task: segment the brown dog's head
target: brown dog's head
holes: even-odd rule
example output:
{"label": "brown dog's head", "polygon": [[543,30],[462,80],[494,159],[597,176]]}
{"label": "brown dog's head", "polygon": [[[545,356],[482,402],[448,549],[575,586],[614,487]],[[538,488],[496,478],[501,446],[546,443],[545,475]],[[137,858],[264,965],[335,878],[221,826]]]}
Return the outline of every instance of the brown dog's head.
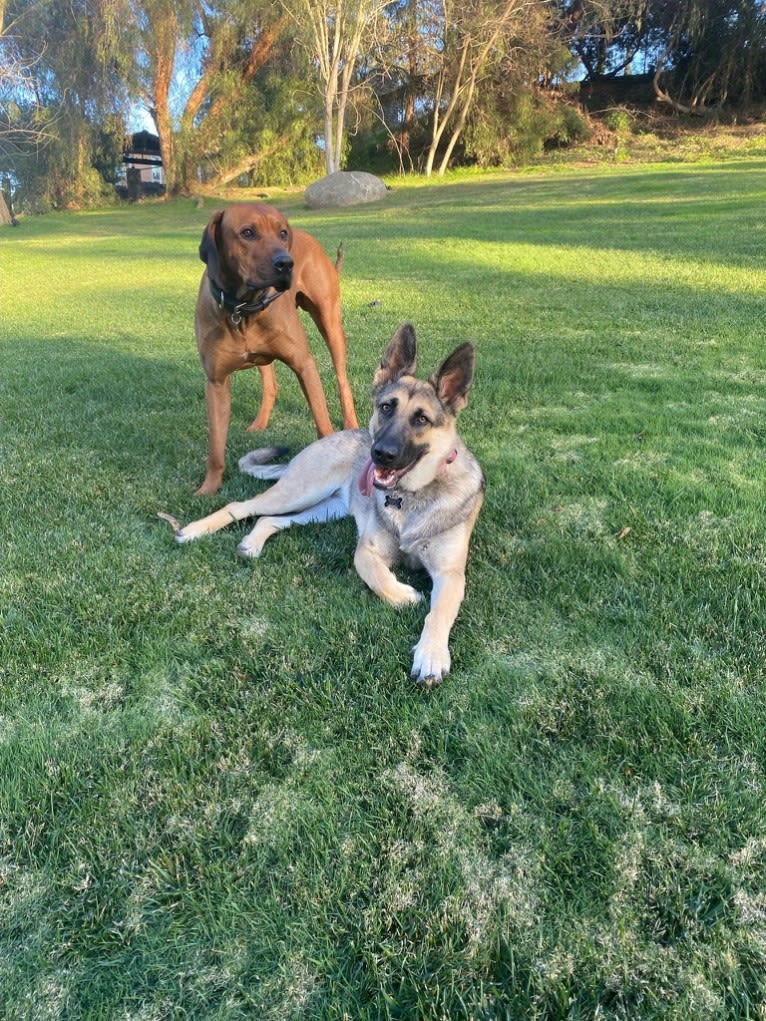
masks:
{"label": "brown dog's head", "polygon": [[226,291],[238,296],[274,288],[280,292],[288,290],[292,283],[293,260],[290,251],[292,240],[291,229],[285,217],[273,207],[259,203],[240,203],[213,214],[204,232],[199,249],[200,258],[207,266],[207,273],[215,283]]}

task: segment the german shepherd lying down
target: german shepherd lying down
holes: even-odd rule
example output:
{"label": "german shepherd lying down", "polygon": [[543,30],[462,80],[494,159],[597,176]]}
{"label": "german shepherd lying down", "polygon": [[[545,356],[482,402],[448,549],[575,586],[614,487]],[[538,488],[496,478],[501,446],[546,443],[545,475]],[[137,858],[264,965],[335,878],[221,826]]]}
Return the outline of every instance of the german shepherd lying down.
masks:
{"label": "german shepherd lying down", "polygon": [[354,562],[358,574],[375,593],[395,607],[418,602],[422,594],[397,580],[390,567],[398,561],[428,571],[433,583],[430,607],[420,639],[414,649],[412,675],[424,685],[439,684],[450,669],[449,634],[464,596],[466,562],[470,536],[483,501],[485,482],[480,466],[456,433],[456,416],[466,404],[473,378],[475,355],[473,346],[466,342],[450,354],[427,382],[415,378],[416,340],[413,326],[404,323],[390,341],[373,381],[373,414],[368,431],[348,430],[326,436],[307,447],[286,465],[264,464],[279,453],[273,448],[252,451],[239,461],[240,470],[261,479],[279,479],[273,487],[249,500],[231,503],[213,514],[180,528],[174,520],[177,541],[184,543],[220,529],[233,522],[258,515],[258,522],[237,548],[241,556],[256,557],[273,534],[292,525],[326,521],[354,515],[359,533]]}

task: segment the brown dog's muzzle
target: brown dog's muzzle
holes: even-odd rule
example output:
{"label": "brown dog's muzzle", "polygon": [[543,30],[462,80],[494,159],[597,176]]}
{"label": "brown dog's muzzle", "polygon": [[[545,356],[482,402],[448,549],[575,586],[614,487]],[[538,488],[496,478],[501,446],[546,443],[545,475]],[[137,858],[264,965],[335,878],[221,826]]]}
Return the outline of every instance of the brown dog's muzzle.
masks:
{"label": "brown dog's muzzle", "polygon": [[286,250],[282,250],[274,255],[271,260],[274,273],[274,281],[272,285],[279,291],[285,291],[290,288],[292,281],[292,276],[294,265],[294,260]]}
{"label": "brown dog's muzzle", "polygon": [[294,259],[286,249],[278,247],[254,264],[241,268],[241,279],[246,280],[247,288],[251,291],[258,291],[273,288],[280,293],[287,291],[291,287],[294,267]]}

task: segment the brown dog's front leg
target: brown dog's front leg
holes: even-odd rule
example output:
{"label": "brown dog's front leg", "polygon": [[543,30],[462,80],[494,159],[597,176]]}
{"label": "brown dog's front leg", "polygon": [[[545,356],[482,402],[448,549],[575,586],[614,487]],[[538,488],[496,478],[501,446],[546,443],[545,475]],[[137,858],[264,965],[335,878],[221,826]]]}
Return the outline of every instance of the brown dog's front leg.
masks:
{"label": "brown dog's front leg", "polygon": [[334,432],[319,374],[313,358],[310,354],[301,363],[287,363],[297,375],[302,389],[314,418],[318,437],[324,437]]}
{"label": "brown dog's front leg", "polygon": [[209,431],[207,468],[205,478],[197,491],[197,495],[213,495],[221,487],[225,462],[225,451],[231,412],[231,377],[227,376],[222,382],[206,380],[205,391]]}
{"label": "brown dog's front leg", "polygon": [[338,295],[335,300],[326,305],[317,306],[309,303],[302,306],[307,308],[326,343],[331,356],[336,376],[344,429],[357,429],[358,425],[352,390],[347,375],[346,355],[347,345],[346,336],[341,323],[340,302]]}
{"label": "brown dog's front leg", "polygon": [[265,365],[258,365],[262,386],[262,398],[260,408],[254,420],[248,427],[247,431],[251,432],[265,430],[268,425],[278,392],[278,387],[274,365],[270,363]]}

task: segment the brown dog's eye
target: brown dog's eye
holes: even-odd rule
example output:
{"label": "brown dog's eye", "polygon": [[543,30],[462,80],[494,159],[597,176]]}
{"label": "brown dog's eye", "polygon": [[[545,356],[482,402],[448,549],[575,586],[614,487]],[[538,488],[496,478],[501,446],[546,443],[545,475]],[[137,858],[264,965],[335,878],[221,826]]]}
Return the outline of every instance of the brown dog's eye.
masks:
{"label": "brown dog's eye", "polygon": [[287,242],[289,239],[289,232],[285,229],[283,229],[280,233],[280,238],[283,242]]}
{"label": "brown dog's eye", "polygon": [[243,239],[248,240],[253,240],[257,239],[257,233],[252,227],[246,227],[241,230],[240,235]]}

